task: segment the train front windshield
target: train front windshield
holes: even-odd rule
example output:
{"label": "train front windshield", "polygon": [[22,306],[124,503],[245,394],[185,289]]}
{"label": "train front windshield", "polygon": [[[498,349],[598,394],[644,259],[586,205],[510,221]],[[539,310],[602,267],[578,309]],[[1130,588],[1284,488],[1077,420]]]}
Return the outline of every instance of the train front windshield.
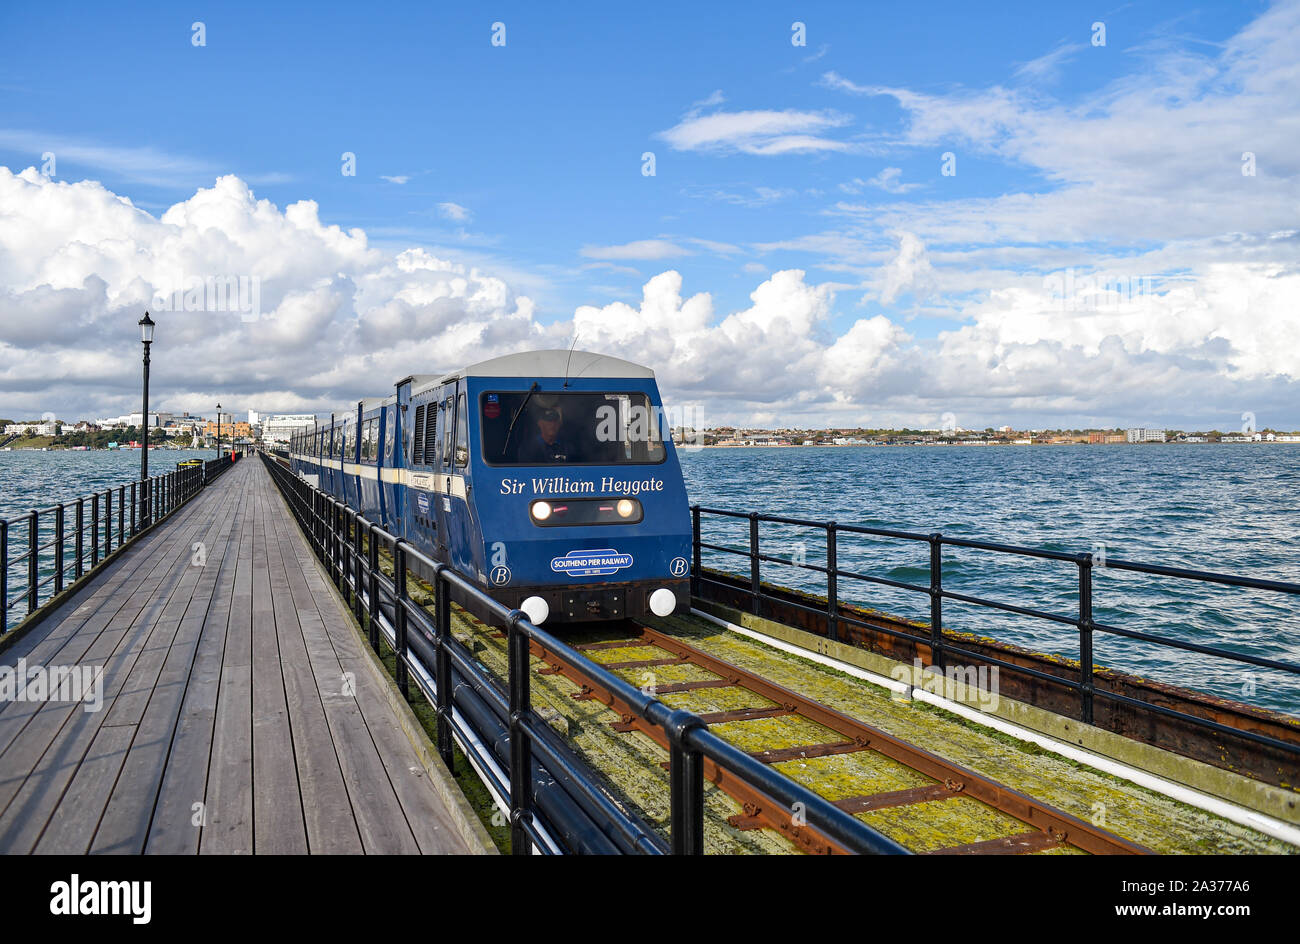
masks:
{"label": "train front windshield", "polygon": [[666,455],[660,427],[660,414],[644,393],[623,393],[499,391],[482,393],[479,404],[483,458],[489,465],[597,465],[652,464],[662,462]]}

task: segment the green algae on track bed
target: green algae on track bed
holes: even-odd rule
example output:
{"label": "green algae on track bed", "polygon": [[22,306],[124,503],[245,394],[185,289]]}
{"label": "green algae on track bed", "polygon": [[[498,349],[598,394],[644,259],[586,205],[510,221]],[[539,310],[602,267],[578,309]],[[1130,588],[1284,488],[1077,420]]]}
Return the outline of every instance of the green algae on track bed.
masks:
{"label": "green algae on track bed", "polygon": [[1289,844],[993,730],[933,706],[892,697],[889,691],[804,658],[783,652],[694,616],[676,616],[665,619],[648,619],[646,624],[713,655],[942,757],[1159,853],[1189,853],[1298,854],[1300,850]]}
{"label": "green algae on track bed", "polygon": [[[596,700],[575,700],[580,687],[561,675],[538,675],[537,670],[546,666],[534,656],[531,660],[531,692],[534,709],[553,711],[553,718],[563,718],[568,728],[567,742],[591,768],[605,778],[614,796],[668,840],[669,836],[670,801],[669,772],[661,765],[669,759],[666,751],[640,732],[620,733],[613,730],[610,724],[621,720],[619,715]],[[727,818],[742,812],[740,805],[713,784],[705,782],[705,843],[708,853],[740,854],[745,853],[792,853],[796,848],[773,830],[741,830],[728,824]],[[453,607],[453,635],[475,654],[480,663],[498,680],[505,680],[507,669],[506,639],[468,614]],[[601,640],[598,635],[568,631],[563,638],[571,644]],[[589,650],[585,655],[603,655],[602,662],[620,661],[607,654],[626,650]],[[623,660],[651,658],[641,646]],[[684,665],[655,667],[655,671],[699,668]],[[660,675],[660,681],[667,685],[667,677]]]}

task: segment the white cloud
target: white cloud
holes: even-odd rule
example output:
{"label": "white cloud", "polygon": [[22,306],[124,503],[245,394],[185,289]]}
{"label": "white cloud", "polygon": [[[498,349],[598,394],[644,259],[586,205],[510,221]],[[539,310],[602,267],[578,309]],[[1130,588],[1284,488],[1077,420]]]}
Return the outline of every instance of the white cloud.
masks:
{"label": "white cloud", "polygon": [[903,232],[899,235],[899,250],[897,255],[884,269],[880,279],[880,300],[889,305],[905,292],[910,292],[920,299],[929,294],[933,283],[933,270],[924,245],[914,234]]}
{"label": "white cloud", "polygon": [[1062,66],[1088,47],[1080,43],[1066,43],[1062,42],[1048,53],[1020,65],[1014,74],[1019,78],[1040,83],[1051,81],[1055,78]]}
{"label": "white cloud", "polygon": [[693,187],[684,188],[684,192],[687,196],[749,207],[762,207],[794,196],[799,192],[792,188],[763,186],[759,185],[737,190],[708,187],[703,188]]}
{"label": "white cloud", "polygon": [[873,187],[892,194],[904,194],[920,188],[922,185],[918,183],[910,183],[904,184],[900,182],[902,171],[899,167],[885,167],[875,176],[866,180],[855,178],[851,181],[841,184],[840,188],[848,193],[858,194],[868,187]]}
{"label": "white cloud", "polygon": [[[545,332],[535,321],[532,300],[512,291],[502,279],[413,250],[395,254],[370,248],[365,233],[323,224],[313,201],[300,201],[282,209],[255,197],[244,182],[227,175],[156,218],[95,182],[63,183],[46,179],[31,168],[17,175],[0,166],[0,391],[0,412],[27,415],[53,410],[68,420],[119,413],[138,402],[138,319],[148,307],[158,324],[153,354],[152,401],[162,409],[210,410],[217,399],[240,408],[285,409],[331,406],[384,391],[398,375],[456,367],[467,360],[535,345]],[[260,280],[261,318],[245,322],[237,312],[158,310],[156,298],[203,279],[229,276]]]}
{"label": "white cloud", "polygon": [[386,175],[380,175],[381,179],[397,185],[404,185],[412,178],[408,175],[396,175],[392,176]]}
{"label": "white cloud", "polygon": [[464,207],[453,202],[443,202],[438,204],[439,213],[445,218],[458,222],[465,222],[469,220],[471,216],[471,212]]}
{"label": "white cloud", "polygon": [[[654,366],[669,404],[696,404],[705,419],[743,421],[766,415],[787,422],[907,423],[948,411],[980,423],[1054,417],[1074,425],[1091,415],[1135,423],[1187,417],[1205,422],[1251,410],[1264,422],[1294,426],[1300,368],[1300,272],[1297,233],[1159,250],[1132,261],[1136,272],[1160,272],[1172,262],[1194,261],[1175,279],[1154,279],[1146,292],[1067,307],[1040,271],[1010,272],[1003,266],[1033,247],[987,247],[976,272],[950,266],[972,250],[938,248],[920,232],[902,228],[886,243],[856,244],[866,290],[885,304],[944,296],[955,327],[932,337],[911,337],[891,310],[848,321],[836,307],[837,285],[810,282],[802,269],[763,274],[744,309],[718,312],[709,292],[684,295],[682,274],[669,270],[646,280],[638,303],[579,307],[572,318],[542,326],[532,301],[498,276],[418,250],[373,249],[364,232],[325,224],[310,200],[278,208],[228,176],[155,217],[94,182],[70,184],[0,170],[0,414],[28,416],[53,411],[66,420],[124,412],[138,400],[138,317],[156,293],[170,292],[184,276],[251,275],[261,279],[262,319],[246,323],[233,313],[153,311],[159,325],[153,363],[153,400],[163,409],[206,411],[218,400],[237,409],[327,409],[386,391],[400,375],[448,369],[508,351],[564,345],[577,333],[580,345]],[[593,266],[687,250],[665,239],[586,249]]]}
{"label": "white cloud", "polygon": [[656,260],[691,255],[690,251],[670,241],[661,239],[650,239],[630,242],[625,244],[605,246],[584,246],[579,253],[586,258],[605,260]]}
{"label": "white cloud", "polygon": [[829,111],[815,112],[791,110],[756,110],[736,112],[716,112],[706,115],[689,114],[674,127],[656,134],[676,150],[721,153],[742,153],[768,156],[781,154],[847,150],[849,146],[846,142],[824,137],[822,133],[848,125],[851,120],[848,116]]}

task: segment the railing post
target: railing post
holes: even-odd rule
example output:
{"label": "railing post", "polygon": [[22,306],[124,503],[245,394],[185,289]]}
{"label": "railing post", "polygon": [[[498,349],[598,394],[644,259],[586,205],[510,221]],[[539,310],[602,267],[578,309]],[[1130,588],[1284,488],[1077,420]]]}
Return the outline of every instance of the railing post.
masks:
{"label": "railing post", "polygon": [[37,608],[38,602],[38,577],[39,519],[37,510],[32,510],[29,516],[28,586],[28,610],[29,614]]}
{"label": "railing post", "polygon": [[341,569],[339,565],[339,506],[337,500],[331,498],[329,501],[328,522],[330,569],[331,576],[337,587],[340,583],[341,577]]}
{"label": "railing post", "polygon": [[64,567],[64,504],[58,504],[55,509],[55,559],[54,594],[58,594],[63,590]]}
{"label": "railing post", "polygon": [[531,817],[533,788],[531,744],[522,724],[531,711],[529,638],[518,626],[518,620],[524,617],[520,611],[514,611],[508,626],[508,648],[510,754],[511,828],[512,854],[517,855],[531,854],[532,846],[525,824]]}
{"label": "railing post", "polygon": [[377,654],[380,650],[379,619],[379,560],[377,539],[372,526],[368,534],[368,560],[369,580],[368,595],[369,599],[368,616],[368,628],[371,647]]}
{"label": "railing post", "polygon": [[932,664],[940,668],[944,666],[942,632],[942,535],[936,532],[929,535],[930,557],[930,635]]}
{"label": "railing post", "polygon": [[336,585],[343,589],[345,571],[343,557],[344,541],[343,537],[344,519],[342,504],[336,500],[333,504],[331,520],[333,540],[335,578]]}
{"label": "railing post", "polygon": [[112,554],[112,489],[108,488],[105,493],[104,516],[105,520],[104,549],[104,558],[106,559]]}
{"label": "railing post", "polygon": [[827,563],[827,604],[828,636],[831,641],[838,641],[838,600],[837,527],[836,522],[830,521],[826,527]]}
{"label": "railing post", "polygon": [[700,506],[697,504],[692,506],[692,536],[693,564],[691,576],[691,598],[699,598],[700,594],[701,570],[701,515]]}
{"label": "railing post", "polygon": [[119,549],[124,545],[126,538],[125,525],[125,485],[119,486],[118,503],[118,545]]}
{"label": "railing post", "polygon": [[451,643],[450,598],[449,588],[442,578],[440,569],[434,578],[435,594],[435,619],[436,637],[435,681],[437,693],[437,749],[448,769],[452,771],[454,762],[452,732],[452,719],[453,703],[450,655],[448,649]]}
{"label": "railing post", "polygon": [[1091,553],[1084,553],[1079,556],[1079,617],[1078,622],[1079,636],[1081,703],[1081,722],[1088,724],[1093,724],[1093,699],[1094,689],[1093,666],[1093,633],[1092,592],[1093,558]]}
{"label": "railing post", "polygon": [[[700,855],[704,854],[703,809],[704,779],[702,756],[696,751],[687,749],[682,742],[689,727],[679,723],[670,732],[670,824],[672,853],[676,855]],[[670,716],[670,725],[674,719]]]}
{"label": "railing post", "polygon": [[350,550],[351,568],[351,586],[354,618],[361,624],[363,608],[361,593],[362,580],[361,535],[360,515],[354,510],[351,514],[351,546]]}
{"label": "railing post", "polygon": [[99,497],[98,493],[93,493],[91,497],[91,564],[92,568],[98,564],[99,542]]}
{"label": "railing post", "polygon": [[76,504],[76,520],[75,543],[76,560],[75,567],[75,579],[79,579],[83,576],[84,568],[84,498],[78,498]]}
{"label": "railing post", "polygon": [[139,500],[140,504],[139,523],[139,529],[143,530],[149,526],[149,480],[146,478],[140,481],[140,491]]}
{"label": "railing post", "polygon": [[761,616],[759,541],[759,518],[757,512],[751,512],[749,516],[750,524],[750,548],[752,613],[757,616]]}
{"label": "railing post", "polygon": [[333,580],[333,540],[332,527],[333,499],[323,495],[321,505],[322,553],[329,575]]}
{"label": "railing post", "polygon": [[131,519],[131,533],[133,537],[139,532],[138,518],[139,510],[137,503],[137,486],[134,480],[130,484]]}
{"label": "railing post", "polygon": [[8,544],[8,523],[6,519],[0,518],[0,635],[7,631],[8,595],[8,573],[9,567]]}
{"label": "railing post", "polygon": [[407,597],[406,552],[404,542],[399,539],[394,549],[395,618],[396,666],[397,683],[404,698],[409,697],[409,681],[406,661],[407,655],[407,616],[406,607]]}

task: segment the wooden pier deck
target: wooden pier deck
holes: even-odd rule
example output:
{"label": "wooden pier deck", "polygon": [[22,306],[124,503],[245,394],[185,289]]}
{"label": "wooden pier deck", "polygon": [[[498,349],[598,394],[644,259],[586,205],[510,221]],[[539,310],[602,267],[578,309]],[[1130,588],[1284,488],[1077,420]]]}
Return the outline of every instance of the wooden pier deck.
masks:
{"label": "wooden pier deck", "polygon": [[0,666],[102,666],[102,704],[91,712],[84,701],[16,700],[0,704],[0,853],[466,853],[487,851],[486,835],[436,756],[421,748],[412,717],[396,705],[345,609],[260,461],[246,458],[119,557],[59,610],[0,655]]}

